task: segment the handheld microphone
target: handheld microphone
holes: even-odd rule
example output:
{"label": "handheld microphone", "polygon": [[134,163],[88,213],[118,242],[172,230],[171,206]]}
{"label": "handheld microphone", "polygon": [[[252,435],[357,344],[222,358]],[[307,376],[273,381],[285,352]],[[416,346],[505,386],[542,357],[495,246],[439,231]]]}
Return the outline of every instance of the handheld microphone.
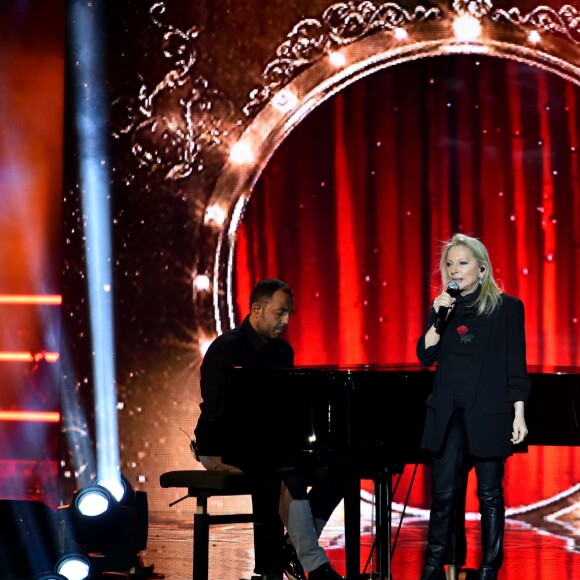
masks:
{"label": "handheld microphone", "polygon": [[[439,329],[443,325],[446,320],[449,308],[443,306],[438,309],[434,323],[434,328]],[[446,292],[452,297],[456,297],[459,293],[459,284],[455,280],[451,280],[447,285]]]}

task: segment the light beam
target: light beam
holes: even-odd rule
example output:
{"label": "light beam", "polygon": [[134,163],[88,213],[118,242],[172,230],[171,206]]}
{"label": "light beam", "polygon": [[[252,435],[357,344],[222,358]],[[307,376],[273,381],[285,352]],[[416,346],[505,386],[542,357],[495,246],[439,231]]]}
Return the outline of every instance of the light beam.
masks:
{"label": "light beam", "polygon": [[103,45],[101,15],[102,3],[74,0],[71,6],[73,27],[72,37],[76,66],[74,77],[75,89],[75,113],[80,165],[80,189],[86,238],[85,249],[87,269],[90,318],[93,346],[93,372],[95,399],[97,466],[98,477],[120,478],[120,459],[116,403],[115,356],[113,313],[112,256],[110,222],[110,201],[107,141],[107,102],[103,77]]}

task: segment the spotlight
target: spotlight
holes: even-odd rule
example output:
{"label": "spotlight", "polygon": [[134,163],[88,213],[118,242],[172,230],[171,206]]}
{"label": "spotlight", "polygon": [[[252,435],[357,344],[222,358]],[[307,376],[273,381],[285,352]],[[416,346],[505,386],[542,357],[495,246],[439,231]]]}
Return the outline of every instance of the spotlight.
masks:
{"label": "spotlight", "polygon": [[146,549],[148,534],[148,506],[147,495],[145,492],[135,491],[125,476],[121,476],[120,479],[107,479],[97,480],[97,485],[108,489],[119,503],[121,507],[127,507],[133,509],[137,519],[136,542],[136,551],[140,551]]}
{"label": "spotlight", "polygon": [[82,515],[87,516],[97,516],[103,514],[109,507],[112,502],[111,501],[110,496],[98,487],[88,489],[82,490],[80,491],[75,499],[75,506]]}
{"label": "spotlight", "polygon": [[[56,578],[60,578],[64,577],[67,580],[84,580],[89,577],[91,568],[89,559],[82,554],[72,553],[61,557],[55,566]],[[53,576],[46,580],[52,580]]]}
{"label": "spotlight", "polygon": [[126,478],[122,477],[123,478],[116,478],[100,479],[96,481],[97,485],[105,488],[110,491],[113,496],[120,503],[124,497],[129,494],[132,490],[130,485]]}
{"label": "spotlight", "polygon": [[65,525],[66,533],[64,551],[69,552],[80,550],[86,553],[101,553],[116,541],[119,530],[120,516],[120,505],[107,488],[95,485],[75,491],[70,505],[64,506],[58,510]]}
{"label": "spotlight", "polygon": [[[64,531],[63,543],[61,553],[81,552],[88,558],[94,573],[111,572],[124,572],[139,565],[137,553],[146,548],[148,531],[147,501],[145,492],[135,492],[125,477],[117,479],[101,479],[97,484],[75,491],[70,505],[59,507],[60,520]],[[85,576],[81,576],[73,580],[82,580]]]}

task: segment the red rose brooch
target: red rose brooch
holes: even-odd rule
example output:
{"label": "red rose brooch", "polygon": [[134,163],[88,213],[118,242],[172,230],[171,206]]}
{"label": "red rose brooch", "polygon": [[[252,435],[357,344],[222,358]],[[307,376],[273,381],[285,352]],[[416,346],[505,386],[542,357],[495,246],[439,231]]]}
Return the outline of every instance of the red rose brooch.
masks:
{"label": "red rose brooch", "polygon": [[470,334],[469,329],[466,325],[461,325],[456,328],[457,332],[460,336],[460,343],[469,343],[475,338],[473,334]]}

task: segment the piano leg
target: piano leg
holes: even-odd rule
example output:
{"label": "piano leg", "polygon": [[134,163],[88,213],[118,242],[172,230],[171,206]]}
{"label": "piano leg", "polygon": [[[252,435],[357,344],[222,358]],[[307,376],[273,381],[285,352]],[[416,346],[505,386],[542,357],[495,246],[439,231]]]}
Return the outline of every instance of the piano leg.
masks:
{"label": "piano leg", "polygon": [[391,533],[392,515],[392,476],[388,469],[375,476],[374,482],[375,488],[376,520],[376,538],[375,542],[376,550],[377,575],[380,580],[391,580],[391,549],[392,537]]}
{"label": "piano leg", "polygon": [[386,469],[374,476],[376,516],[375,529],[375,539],[372,549],[375,554],[376,572],[361,573],[360,566],[361,533],[360,486],[360,477],[350,478],[345,494],[344,503],[346,576],[347,580],[366,580],[370,578],[377,578],[381,580],[391,580],[391,542],[392,496],[392,474]]}
{"label": "piano leg", "polygon": [[346,568],[346,576],[347,580],[359,580],[360,576],[360,546],[361,530],[360,526],[361,516],[360,506],[361,496],[360,478],[357,474],[356,477],[349,477],[346,487],[344,501],[345,552]]}

